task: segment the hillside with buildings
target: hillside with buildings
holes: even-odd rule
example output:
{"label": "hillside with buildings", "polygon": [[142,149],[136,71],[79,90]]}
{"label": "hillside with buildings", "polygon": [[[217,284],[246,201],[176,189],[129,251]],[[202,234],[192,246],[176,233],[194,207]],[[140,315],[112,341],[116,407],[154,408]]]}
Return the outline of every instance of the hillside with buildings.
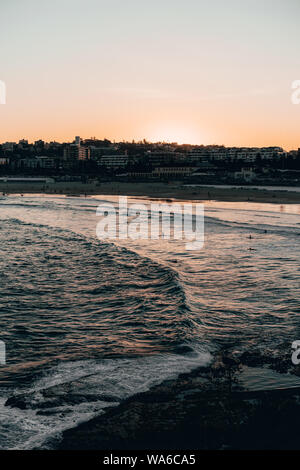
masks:
{"label": "hillside with buildings", "polygon": [[217,145],[199,146],[160,142],[152,143],[146,141],[136,142],[112,142],[106,139],[100,140],[94,138],[83,140],[77,136],[72,143],[45,142],[41,139],[30,144],[26,139],[18,142],[6,142],[0,145],[0,177],[18,176],[43,177],[48,176],[58,180],[67,176],[72,179],[95,179],[107,181],[163,181],[178,180],[190,183],[205,184],[228,183],[298,185],[300,181],[300,149],[287,152],[280,147],[266,147],[262,148],[246,147],[228,147]]}

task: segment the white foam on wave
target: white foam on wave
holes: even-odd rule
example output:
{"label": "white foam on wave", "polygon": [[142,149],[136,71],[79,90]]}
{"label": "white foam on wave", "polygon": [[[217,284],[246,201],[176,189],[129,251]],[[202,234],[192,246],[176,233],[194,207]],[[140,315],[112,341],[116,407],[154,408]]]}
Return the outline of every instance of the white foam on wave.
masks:
{"label": "white foam on wave", "polygon": [[[51,440],[57,439],[62,432],[92,418],[102,413],[106,406],[117,405],[120,400],[130,397],[134,394],[146,391],[152,386],[177,377],[180,373],[188,372],[200,366],[208,365],[211,361],[210,353],[199,350],[185,355],[171,354],[160,354],[153,356],[129,359],[106,359],[99,361],[91,360],[62,363],[47,371],[41,379],[37,380],[27,393],[32,395],[29,400],[36,406],[40,404],[41,408],[21,410],[17,408],[4,406],[6,399],[0,399],[0,440],[2,449],[26,449],[51,447]],[[62,398],[62,405],[51,409],[51,415],[41,415],[37,413],[43,406],[43,396],[41,392],[52,387],[57,387],[57,396]],[[79,389],[80,393],[86,397],[86,401],[75,405],[69,405],[63,402],[63,397],[68,395],[66,384],[73,386],[75,390]],[[101,394],[112,397],[113,402],[101,398]],[[99,400],[95,401],[95,394],[99,394]]]}

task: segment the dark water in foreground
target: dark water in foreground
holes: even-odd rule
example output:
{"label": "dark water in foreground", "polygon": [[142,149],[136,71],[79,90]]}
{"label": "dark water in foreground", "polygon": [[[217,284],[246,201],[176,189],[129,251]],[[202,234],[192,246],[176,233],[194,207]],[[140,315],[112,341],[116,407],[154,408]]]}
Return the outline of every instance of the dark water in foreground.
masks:
{"label": "dark water in foreground", "polygon": [[[300,207],[225,203],[210,203],[206,204],[205,245],[204,250],[187,252],[182,241],[120,241],[113,243],[100,242],[95,236],[96,218],[95,211],[100,202],[117,201],[117,197],[97,198],[60,198],[36,196],[11,196],[0,201],[0,339],[7,344],[7,365],[0,368],[0,448],[30,448],[43,445],[53,435],[99,413],[107,406],[137,392],[146,390],[152,385],[209,362],[214,353],[225,348],[236,351],[245,351],[254,348],[263,352],[275,350],[282,343],[300,339],[299,245],[300,237]],[[32,408],[25,410],[3,407],[8,395],[25,392],[32,396]],[[40,413],[45,407],[40,391],[56,386],[62,397],[61,403],[57,400],[50,413]],[[261,370],[258,377],[249,378],[249,386],[269,387],[282,385]],[[66,385],[77,381],[82,399],[75,403],[65,403]],[[100,391],[109,399],[95,400],[95,393]]]}

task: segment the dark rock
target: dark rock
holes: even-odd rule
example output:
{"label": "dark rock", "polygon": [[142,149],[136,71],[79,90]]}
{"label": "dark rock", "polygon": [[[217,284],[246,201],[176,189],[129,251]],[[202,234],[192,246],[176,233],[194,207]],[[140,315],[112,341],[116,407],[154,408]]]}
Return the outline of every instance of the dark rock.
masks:
{"label": "dark rock", "polygon": [[8,398],[5,403],[5,406],[9,406],[18,408],[23,410],[28,408],[28,403],[26,402],[26,398],[23,396],[13,396],[9,398]]}
{"label": "dark rock", "polygon": [[250,352],[246,351],[239,358],[241,363],[249,367],[260,367],[266,364],[270,363],[269,359],[265,356],[261,354],[258,352]]}
{"label": "dark rock", "polygon": [[[112,408],[102,415],[63,433],[62,440],[58,446],[59,449],[216,449],[299,449],[297,422],[300,418],[300,388],[280,390],[251,392],[245,391],[232,391],[228,385],[229,379],[226,368],[239,369],[241,361],[237,359],[232,363],[219,357],[211,368],[200,368],[189,374],[181,374],[177,380],[169,381],[154,387],[147,392],[136,395],[122,402],[119,406]],[[218,377],[212,372],[218,370]],[[247,362],[249,357],[245,356]]]}

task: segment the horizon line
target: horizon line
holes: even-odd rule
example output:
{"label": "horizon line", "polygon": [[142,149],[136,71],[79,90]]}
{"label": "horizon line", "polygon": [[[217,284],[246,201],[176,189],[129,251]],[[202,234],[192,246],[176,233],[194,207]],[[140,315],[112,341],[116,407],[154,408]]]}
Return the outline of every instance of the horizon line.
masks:
{"label": "horizon line", "polygon": [[[257,146],[252,145],[252,146],[247,145],[239,146],[234,145],[230,146],[227,146],[223,144],[212,143],[210,144],[195,144],[186,142],[184,143],[179,143],[175,141],[164,141],[166,140],[158,141],[150,141],[145,138],[138,140],[133,139],[131,140],[126,140],[124,139],[119,141],[115,140],[116,139],[111,140],[105,137],[103,138],[97,138],[93,136],[88,138],[80,138],[81,142],[88,140],[95,141],[107,141],[113,144],[141,144],[148,145],[146,144],[154,145],[161,144],[182,146],[201,147],[211,147],[238,148],[255,148],[259,149],[266,148],[282,148],[285,152],[295,151],[299,151],[300,147],[288,150],[287,150],[279,145]],[[41,138],[31,141],[23,137],[16,142],[12,141],[1,141],[0,145],[7,143],[14,143],[18,144],[23,140],[27,141],[29,145],[34,145],[35,142],[42,141],[46,143],[56,143],[61,145],[66,144],[72,144],[76,140],[68,141],[60,141],[52,140],[48,141]]]}

